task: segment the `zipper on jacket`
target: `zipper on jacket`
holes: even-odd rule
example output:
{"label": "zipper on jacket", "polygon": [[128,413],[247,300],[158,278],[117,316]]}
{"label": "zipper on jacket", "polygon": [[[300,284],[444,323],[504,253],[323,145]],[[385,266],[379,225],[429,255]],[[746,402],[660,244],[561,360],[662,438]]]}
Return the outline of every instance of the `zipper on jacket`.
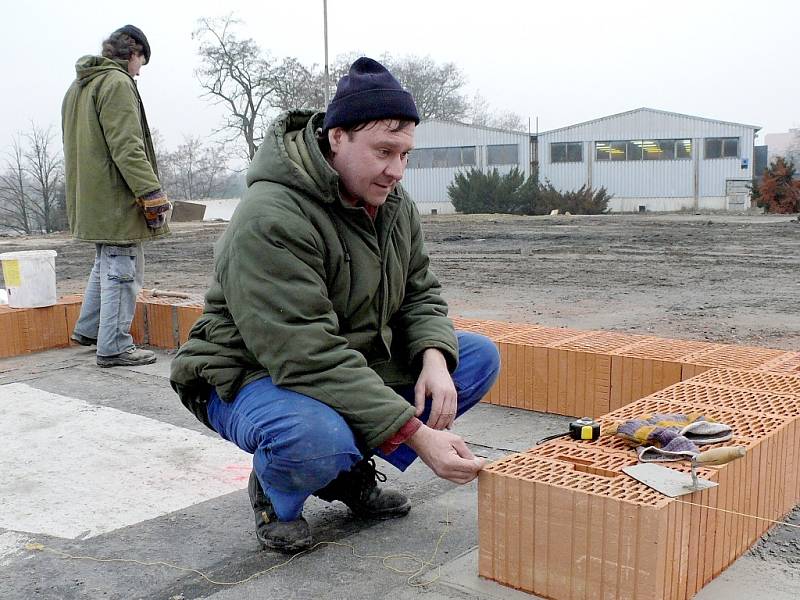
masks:
{"label": "zipper on jacket", "polygon": [[387,284],[385,259],[387,246],[391,237],[391,233],[400,214],[400,209],[399,205],[390,220],[383,229],[386,233],[385,240],[378,239],[379,243],[379,256],[381,267],[381,273],[379,307],[378,332],[387,354],[387,357],[391,358],[391,348],[387,348],[382,335],[382,331],[385,323],[386,303],[386,288]]}

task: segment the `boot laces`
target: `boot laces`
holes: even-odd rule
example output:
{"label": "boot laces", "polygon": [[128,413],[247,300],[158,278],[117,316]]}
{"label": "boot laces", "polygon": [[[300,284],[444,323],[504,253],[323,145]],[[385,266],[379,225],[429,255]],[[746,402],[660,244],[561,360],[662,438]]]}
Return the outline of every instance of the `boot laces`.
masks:
{"label": "boot laces", "polygon": [[387,481],[387,476],[377,469],[374,459],[370,458],[361,462],[351,471],[358,481],[361,496],[363,500],[368,500],[378,489],[377,483],[380,482],[382,483]]}

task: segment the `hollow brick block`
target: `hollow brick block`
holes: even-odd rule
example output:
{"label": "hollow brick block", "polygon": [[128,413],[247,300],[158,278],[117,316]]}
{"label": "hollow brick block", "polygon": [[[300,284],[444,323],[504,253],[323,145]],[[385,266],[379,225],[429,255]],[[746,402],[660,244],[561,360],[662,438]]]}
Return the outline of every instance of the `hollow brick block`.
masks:
{"label": "hollow brick block", "polygon": [[781,374],[792,375],[796,377],[800,377],[800,352],[789,352],[777,358],[771,360],[759,366],[758,370],[777,373]]}
{"label": "hollow brick block", "polygon": [[455,329],[465,331],[479,333],[496,342],[505,335],[540,328],[540,326],[532,324],[525,324],[497,321],[473,319],[455,316],[451,318]]}
{"label": "hollow brick block", "polygon": [[157,298],[158,301],[154,301],[148,300],[145,305],[146,314],[147,334],[148,344],[155,347],[169,349],[177,348],[179,344],[178,321],[176,307]]}
{"label": "hollow brick block", "polygon": [[25,352],[36,352],[54,348],[65,347],[69,345],[69,336],[67,329],[66,311],[64,304],[57,304],[53,306],[41,308],[19,309],[23,311],[21,315],[22,323],[22,335],[24,340]]}
{"label": "hollow brick block", "polygon": [[0,306],[0,358],[16,356],[27,352],[25,340],[23,333],[23,324],[22,311],[25,309],[12,309],[7,306]]}
{"label": "hollow brick block", "polygon": [[[703,351],[696,352],[688,356],[683,357],[682,361],[687,367],[684,379],[699,374],[698,368],[709,368],[718,367],[740,369],[756,369],[762,365],[783,357],[788,354],[786,351],[774,349],[731,345],[714,345],[716,346]],[[693,373],[691,367],[696,367]]]}
{"label": "hollow brick block", "polygon": [[177,313],[179,333],[179,343],[182,344],[188,340],[189,333],[192,327],[202,313],[202,308],[198,306],[177,306]]}
{"label": "hollow brick block", "polygon": [[748,371],[716,368],[707,371],[686,382],[695,383],[733,389],[741,389],[759,392],[766,392],[776,394],[800,396],[800,378],[787,374],[762,371]]}

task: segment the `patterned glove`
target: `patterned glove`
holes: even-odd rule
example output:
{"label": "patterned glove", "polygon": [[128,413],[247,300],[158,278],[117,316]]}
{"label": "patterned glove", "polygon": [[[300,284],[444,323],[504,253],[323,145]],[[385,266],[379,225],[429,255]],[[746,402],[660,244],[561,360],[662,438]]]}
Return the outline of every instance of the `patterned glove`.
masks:
{"label": "patterned glove", "polygon": [[157,229],[161,227],[165,224],[166,216],[167,211],[172,207],[165,194],[162,190],[157,190],[137,199],[137,202],[144,212],[144,216],[148,227],[152,229]]}
{"label": "patterned glove", "polygon": [[658,414],[646,415],[618,424],[616,430],[607,428],[606,433],[613,433],[634,445],[639,445],[637,452],[641,462],[685,460],[699,453],[699,445],[712,444],[726,441],[732,438],[732,430],[730,426],[716,422],[699,412],[684,414]]}

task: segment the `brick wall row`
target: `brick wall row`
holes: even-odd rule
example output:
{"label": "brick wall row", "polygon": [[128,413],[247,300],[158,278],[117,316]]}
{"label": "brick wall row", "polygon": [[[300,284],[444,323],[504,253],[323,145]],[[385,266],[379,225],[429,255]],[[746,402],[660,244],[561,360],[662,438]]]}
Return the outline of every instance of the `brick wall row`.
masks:
{"label": "brick wall row", "polygon": [[[622,473],[622,467],[637,463],[637,455],[619,438],[604,436],[594,442],[576,442],[563,437],[504,458],[483,469],[479,478],[479,575],[554,600],[582,600],[612,598],[683,600],[690,598],[742,554],[772,525],[751,515],[779,521],[800,499],[800,376],[711,368],[695,377],[672,385],[601,416],[604,427],[652,412],[698,412],[733,426],[734,439],[723,445],[742,445],[748,449],[745,457],[727,465],[700,469],[699,476],[719,483],[718,487],[673,499],[660,494]],[[670,467],[689,474],[688,465],[670,463]]]}
{"label": "brick wall row", "polygon": [[[15,356],[28,353],[70,346],[69,337],[80,312],[82,296],[74,295],[61,297],[56,305],[50,307],[18,309],[0,305],[0,358]],[[202,311],[202,296],[194,295],[187,299],[155,297],[146,292],[139,295],[131,331],[135,343],[167,349],[175,349],[188,338],[189,330]]]}

